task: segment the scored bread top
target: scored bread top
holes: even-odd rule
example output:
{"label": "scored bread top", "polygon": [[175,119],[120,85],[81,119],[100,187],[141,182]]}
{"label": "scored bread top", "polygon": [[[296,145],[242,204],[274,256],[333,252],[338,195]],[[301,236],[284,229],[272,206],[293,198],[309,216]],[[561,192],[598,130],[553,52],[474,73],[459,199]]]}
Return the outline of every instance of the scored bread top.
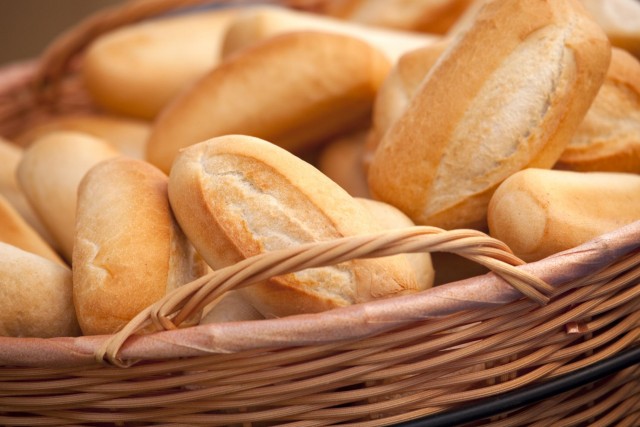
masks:
{"label": "scored bread top", "polygon": [[[313,167],[280,147],[260,139],[241,135],[229,135],[212,139],[183,150],[174,163],[169,180],[169,197],[176,216],[186,234],[211,267],[216,269],[260,253],[286,248],[305,243],[383,230],[368,211],[336,184]],[[306,312],[314,312],[416,290],[416,280],[406,260],[375,259],[350,261],[336,266],[316,268],[282,276],[243,290],[253,305],[266,316],[278,316]]]}
{"label": "scored bread top", "polygon": [[610,57],[610,45],[604,34],[575,1],[508,0],[488,2],[480,12],[474,24],[446,50],[421,84],[405,112],[385,135],[376,151],[369,170],[369,181],[373,195],[400,207],[416,222],[448,228],[481,227],[486,223],[486,205],[495,186],[511,174],[527,166],[551,167],[569,141],[570,136],[583,118],[604,78]]}

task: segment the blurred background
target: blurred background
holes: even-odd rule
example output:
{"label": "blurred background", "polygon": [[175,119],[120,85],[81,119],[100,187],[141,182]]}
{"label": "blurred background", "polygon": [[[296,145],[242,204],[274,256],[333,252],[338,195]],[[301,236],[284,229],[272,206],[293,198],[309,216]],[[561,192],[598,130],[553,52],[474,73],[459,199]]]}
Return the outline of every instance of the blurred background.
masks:
{"label": "blurred background", "polygon": [[123,0],[0,0],[0,65],[35,57],[47,46],[50,41],[63,31],[97,10],[119,4]]}

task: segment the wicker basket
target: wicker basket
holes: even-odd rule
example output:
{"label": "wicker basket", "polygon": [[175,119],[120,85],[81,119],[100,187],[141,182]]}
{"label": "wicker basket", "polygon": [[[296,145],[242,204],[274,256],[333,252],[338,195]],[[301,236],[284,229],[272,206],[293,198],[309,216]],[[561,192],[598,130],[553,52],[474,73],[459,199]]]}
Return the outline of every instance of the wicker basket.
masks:
{"label": "wicker basket", "polygon": [[[117,335],[70,338],[0,338],[0,425],[233,425],[252,426],[389,425],[432,416],[424,425],[441,425],[432,417],[476,407],[487,400],[513,402],[496,413],[470,418],[472,425],[512,426],[521,425],[638,425],[640,421],[640,368],[637,349],[640,337],[640,221],[568,251],[528,265],[514,257],[505,245],[477,231],[420,227],[317,243],[254,257],[188,284],[141,313]],[[421,293],[314,314],[277,319],[178,328],[181,321],[229,289],[246,286],[268,277],[316,266],[333,264],[350,259],[420,251],[454,252],[493,270],[487,275],[443,285]],[[133,1],[90,18],[59,38],[37,61],[4,68],[0,74],[0,135],[9,136],[51,115],[94,109],[75,76],[83,47],[96,36],[112,28],[186,6],[224,1]],[[556,382],[625,355],[624,367],[555,394],[526,403],[513,395]],[[135,332],[152,324],[162,331],[142,335]]]}

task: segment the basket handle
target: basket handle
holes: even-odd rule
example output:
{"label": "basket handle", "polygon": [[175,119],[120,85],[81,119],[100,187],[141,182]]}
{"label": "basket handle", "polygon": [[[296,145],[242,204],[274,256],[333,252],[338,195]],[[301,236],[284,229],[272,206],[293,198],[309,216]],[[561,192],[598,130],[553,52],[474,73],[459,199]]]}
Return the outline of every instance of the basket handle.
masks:
{"label": "basket handle", "polygon": [[547,303],[554,288],[532,274],[514,267],[525,263],[514,255],[504,243],[477,230],[455,230],[447,231],[434,227],[417,226],[404,229],[391,230],[375,234],[345,237],[329,241],[310,243],[291,248],[269,252],[254,256],[200,278],[173,291],[141,312],[120,331],[107,339],[96,353],[96,359],[103,364],[105,360],[116,365],[125,366],[117,357],[118,351],[130,336],[151,326],[158,330],[170,330],[178,328],[185,320],[228,291],[257,283],[276,276],[310,268],[331,265],[359,258],[370,258],[417,252],[451,252],[483,265],[501,277],[525,296],[542,305]]}
{"label": "basket handle", "polygon": [[95,13],[60,35],[46,48],[40,57],[38,69],[33,82],[33,89],[40,98],[45,100],[52,100],[56,93],[57,86],[73,65],[76,58],[98,37],[110,31],[120,27],[181,10],[202,6],[232,6],[256,4],[275,4],[288,7],[313,10],[315,3],[298,0],[134,0],[124,2],[123,4],[104,9]]}

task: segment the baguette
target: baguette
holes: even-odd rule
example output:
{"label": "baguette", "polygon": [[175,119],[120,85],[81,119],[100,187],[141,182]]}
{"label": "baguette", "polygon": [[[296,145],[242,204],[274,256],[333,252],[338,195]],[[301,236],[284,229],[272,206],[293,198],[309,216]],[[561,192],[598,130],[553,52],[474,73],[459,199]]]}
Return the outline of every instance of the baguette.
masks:
{"label": "baguette", "polygon": [[96,104],[113,113],[149,120],[155,118],[165,105],[187,86],[217,65],[220,59],[220,46],[228,25],[237,11],[233,8],[228,8],[191,14],[177,15],[130,25],[106,33],[92,42],[83,58],[81,76],[89,94]]}
{"label": "baguette", "polygon": [[588,112],[555,166],[559,169],[581,171],[603,171],[640,173],[640,62],[633,56],[620,48],[613,48],[611,62],[606,79]]}
{"label": "baguette", "polygon": [[180,149],[213,137],[229,134],[245,134],[269,140],[291,151],[298,151],[308,149],[337,134],[359,128],[368,121],[376,91],[389,70],[390,64],[381,53],[360,40],[342,35],[312,32],[298,32],[277,36],[243,51],[225,62],[201,79],[163,111],[153,127],[147,147],[147,159],[168,174],[174,158]]}
{"label": "baguette", "polygon": [[48,337],[80,336],[80,331],[75,314],[72,295],[72,273],[68,267],[23,250],[9,244],[0,242],[0,306],[0,336],[50,338]]}
{"label": "baguette", "polygon": [[250,7],[243,13],[239,14],[229,27],[223,41],[222,54],[224,58],[258,42],[286,32],[307,31],[316,31],[343,35],[356,38],[379,50],[393,63],[405,52],[427,45],[439,39],[437,36],[406,31],[387,29],[343,21],[325,16],[272,6]]}
{"label": "baguette", "polygon": [[640,219],[640,176],[635,174],[604,172],[579,172],[536,169],[532,168],[518,172],[499,185],[489,204],[488,219],[490,234],[508,245],[518,257],[529,262],[536,261],[558,252],[575,247],[601,235]]}
{"label": "baguette", "polygon": [[73,295],[79,323],[85,335],[115,333],[139,312],[176,288],[204,274],[206,270],[204,263],[196,255],[188,241],[174,220],[167,197],[167,177],[161,171],[145,162],[124,157],[116,157],[100,163],[90,169],[79,184],[76,233],[73,254]]}
{"label": "baguette", "polygon": [[[197,250],[214,270],[258,254],[307,243],[384,230],[367,210],[345,191],[312,166],[276,145],[257,138],[240,135],[228,135],[199,143],[181,151],[173,166],[169,179],[169,199],[178,221]],[[388,258],[354,260],[332,266],[309,269],[276,277],[240,290],[250,303],[266,317],[318,312],[341,306],[417,291],[415,276],[406,259]]]}
{"label": "baguette", "polygon": [[341,136],[331,141],[327,142],[320,152],[317,161],[317,165],[318,169],[347,191],[351,196],[369,198],[369,191],[364,168],[362,161],[364,153],[365,144],[369,134],[369,130],[360,130],[353,133]]}
{"label": "baguette", "polygon": [[85,173],[95,164],[119,154],[114,147],[100,139],[78,132],[65,131],[50,133],[37,140],[25,150],[17,169],[18,183],[40,219],[58,246],[62,256],[67,262],[71,262],[73,247],[78,186]]}
{"label": "baguette", "polygon": [[491,195],[499,183],[512,174],[527,167],[551,168],[558,159],[586,113],[604,79],[610,60],[610,44],[602,30],[588,17],[577,1],[513,0],[490,1],[480,10],[474,24],[452,43],[421,84],[404,113],[384,136],[373,156],[368,175],[370,189],[374,197],[399,207],[417,223],[445,228],[486,228],[486,208]]}
{"label": "baguette", "polygon": [[15,142],[22,147],[28,147],[36,140],[51,132],[66,131],[81,132],[101,139],[112,145],[122,154],[135,158],[143,159],[145,151],[145,147],[150,131],[150,122],[126,117],[103,114],[89,113],[78,113],[76,114],[58,116],[32,127],[15,138]]}

